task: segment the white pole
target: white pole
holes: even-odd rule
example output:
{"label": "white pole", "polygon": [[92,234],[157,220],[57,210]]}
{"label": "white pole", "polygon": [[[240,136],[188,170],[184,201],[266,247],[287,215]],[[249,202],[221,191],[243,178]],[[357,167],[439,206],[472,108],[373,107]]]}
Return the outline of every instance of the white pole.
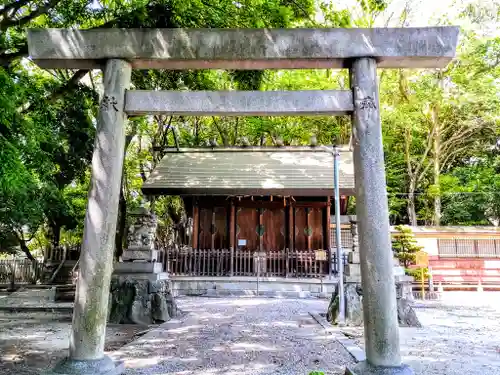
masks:
{"label": "white pole", "polygon": [[[339,302],[339,306],[337,324],[341,326],[345,325],[345,300],[343,278],[343,253],[341,244],[340,215],[340,203],[339,180],[339,157],[340,155],[336,147],[332,149],[326,146],[318,146],[333,155],[334,183],[334,191],[335,213],[336,235],[336,249],[337,267]],[[330,250],[330,259],[331,257],[331,248]],[[330,266],[331,264],[331,258],[330,260]]]}
{"label": "white pole", "polygon": [[339,306],[337,324],[340,325],[345,325],[345,302],[343,278],[343,254],[341,242],[340,213],[340,203],[339,180],[339,154],[336,147],[333,152],[334,164],[334,186],[335,212],[336,234],[336,245],[337,267],[338,284],[339,302]]}

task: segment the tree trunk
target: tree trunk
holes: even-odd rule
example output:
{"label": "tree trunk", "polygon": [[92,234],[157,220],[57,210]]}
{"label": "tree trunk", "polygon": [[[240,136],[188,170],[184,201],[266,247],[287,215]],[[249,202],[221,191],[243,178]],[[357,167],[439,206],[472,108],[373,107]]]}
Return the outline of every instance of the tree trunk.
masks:
{"label": "tree trunk", "polygon": [[410,185],[407,204],[408,216],[409,222],[411,226],[416,226],[418,225],[416,212],[415,203],[415,187],[413,182],[411,182]]}
{"label": "tree trunk", "polygon": [[438,189],[437,193],[434,198],[434,214],[433,225],[436,226],[440,226],[441,221],[441,206],[440,185],[440,176],[439,172],[435,172],[434,177],[434,183]]}
{"label": "tree trunk", "polygon": [[21,242],[20,240],[20,245],[21,249],[30,261],[35,262],[36,260],[31,253],[24,240],[22,240]]}
{"label": "tree trunk", "polygon": [[[123,185],[120,193],[119,206],[118,220],[117,231],[115,241],[115,256],[117,260],[123,253],[123,246],[126,228],[126,224],[127,204],[123,191]],[[123,184],[123,178],[121,183]]]}
{"label": "tree trunk", "polygon": [[[115,240],[115,258],[119,259],[123,252],[123,245],[125,233],[126,225],[127,204],[124,193],[125,173],[125,165],[127,164],[123,163],[121,182],[120,196],[119,201],[119,209],[117,221],[117,228]],[[125,159],[127,150],[132,140],[135,136],[137,132],[137,124],[138,123],[134,122],[130,133],[126,136],[124,148],[124,159]]]}
{"label": "tree trunk", "polygon": [[60,245],[61,227],[61,225],[56,224],[54,228],[53,229],[53,235],[52,244],[54,248],[58,248]]}
{"label": "tree trunk", "polygon": [[441,212],[440,172],[441,142],[441,128],[438,117],[438,109],[436,105],[432,107],[431,120],[433,123],[434,130],[433,149],[433,180],[435,191],[433,192],[434,196],[434,213],[432,222],[434,226],[440,226]]}
{"label": "tree trunk", "polygon": [[409,181],[408,188],[407,208],[408,212],[408,219],[411,226],[418,226],[417,218],[415,200],[415,192],[420,181],[426,174],[429,167],[430,163],[424,166],[424,162],[426,161],[428,153],[432,146],[432,135],[429,136],[428,141],[428,145],[422,157],[417,162],[415,166],[413,161],[412,163],[410,145],[411,142],[411,131],[408,127],[405,131],[405,158],[407,166],[407,176]]}
{"label": "tree trunk", "polygon": [[31,253],[28,247],[27,246],[25,239],[21,236],[19,234],[15,233],[17,239],[21,249],[28,259],[33,262],[36,262],[36,260]]}
{"label": "tree trunk", "polygon": [[54,249],[58,248],[60,244],[61,225],[58,224],[56,220],[50,220],[48,224],[48,233],[47,233],[50,244],[50,246]]}
{"label": "tree trunk", "polygon": [[239,118],[237,117],[235,118],[234,135],[233,144],[231,145],[235,146],[237,144],[238,140],[238,132]]}
{"label": "tree trunk", "polygon": [[407,170],[407,174],[409,179],[408,196],[407,209],[408,207],[408,216],[409,222],[411,226],[417,226],[417,218],[415,206],[415,191],[417,183],[417,176],[415,175],[411,161],[411,154],[410,150],[411,142],[411,129],[407,126],[405,129],[405,158]]}

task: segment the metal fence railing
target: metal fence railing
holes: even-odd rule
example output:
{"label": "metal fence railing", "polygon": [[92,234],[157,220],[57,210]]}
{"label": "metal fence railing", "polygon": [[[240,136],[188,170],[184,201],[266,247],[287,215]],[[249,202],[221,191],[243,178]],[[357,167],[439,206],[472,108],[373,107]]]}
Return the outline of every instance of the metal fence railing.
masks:
{"label": "metal fence railing", "polygon": [[[352,233],[350,228],[341,227],[341,244],[343,248],[348,249],[352,249],[353,245],[353,238]],[[336,243],[336,236],[335,225],[331,225],[330,236],[330,242],[334,247]]]}
{"label": "metal fence railing", "polygon": [[438,239],[438,255],[441,257],[450,257],[473,258],[500,258],[500,239],[461,239],[457,238],[455,239]]}

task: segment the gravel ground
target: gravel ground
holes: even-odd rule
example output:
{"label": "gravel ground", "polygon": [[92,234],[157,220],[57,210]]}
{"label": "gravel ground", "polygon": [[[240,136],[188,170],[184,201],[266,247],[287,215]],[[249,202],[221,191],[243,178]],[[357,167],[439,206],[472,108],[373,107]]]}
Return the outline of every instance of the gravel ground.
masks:
{"label": "gravel ground", "polygon": [[[500,292],[446,292],[441,301],[431,301],[421,302],[416,305],[417,315],[424,328],[401,328],[400,332],[403,361],[412,367],[417,375],[463,375],[500,375]],[[362,338],[355,339],[360,346],[365,346]]]}
{"label": "gravel ground", "polygon": [[[8,313],[0,312],[0,375],[39,375],[41,371],[54,366],[60,360],[67,356],[71,323],[71,315],[58,315],[50,313]],[[105,350],[114,351],[132,340],[140,332],[145,330],[144,327],[125,325],[108,325]]]}
{"label": "gravel ground", "polygon": [[[169,322],[113,353],[116,358],[125,359],[128,367],[126,375],[214,375],[307,374],[313,370],[323,370],[327,374],[343,374],[346,365],[352,363],[351,356],[330,336],[325,336],[322,328],[309,316],[308,312],[325,312],[328,302],[323,300],[302,300],[250,298],[182,298],[177,301],[182,310],[189,312],[180,322]],[[401,346],[404,362],[410,365],[417,375],[500,375],[500,292],[448,292],[441,301],[430,301],[416,305],[417,314],[424,327],[420,329],[401,328]],[[70,317],[45,314],[0,314],[0,375],[38,375],[40,370],[51,366],[67,354]],[[106,350],[112,351],[129,342],[142,328],[135,326],[115,326],[108,327]],[[363,346],[362,329],[350,329],[359,345]]]}
{"label": "gravel ground", "polygon": [[304,300],[249,298],[183,298],[178,300],[179,307],[184,311],[189,313],[182,324],[167,323],[151,332],[117,352],[115,357],[126,360],[127,375],[165,375],[176,374],[189,375],[224,374],[253,375],[268,374],[305,375],[314,370],[321,370],[328,374],[344,374],[346,365],[352,363],[351,357],[333,337],[325,335],[324,330],[311,317],[307,312],[312,311],[323,312],[328,302],[320,300]]}

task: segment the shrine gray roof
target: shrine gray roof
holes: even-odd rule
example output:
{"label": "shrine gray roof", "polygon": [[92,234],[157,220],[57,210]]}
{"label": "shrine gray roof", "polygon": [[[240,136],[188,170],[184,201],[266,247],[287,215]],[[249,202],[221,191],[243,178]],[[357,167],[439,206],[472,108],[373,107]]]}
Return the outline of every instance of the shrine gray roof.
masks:
{"label": "shrine gray roof", "polygon": [[[142,189],[145,194],[184,195],[254,195],[307,196],[333,196],[333,157],[329,152],[313,147],[260,147],[253,148],[182,149],[178,151],[167,152],[163,158],[143,185]],[[352,154],[347,148],[340,148],[340,194],[354,195],[354,178]]]}

